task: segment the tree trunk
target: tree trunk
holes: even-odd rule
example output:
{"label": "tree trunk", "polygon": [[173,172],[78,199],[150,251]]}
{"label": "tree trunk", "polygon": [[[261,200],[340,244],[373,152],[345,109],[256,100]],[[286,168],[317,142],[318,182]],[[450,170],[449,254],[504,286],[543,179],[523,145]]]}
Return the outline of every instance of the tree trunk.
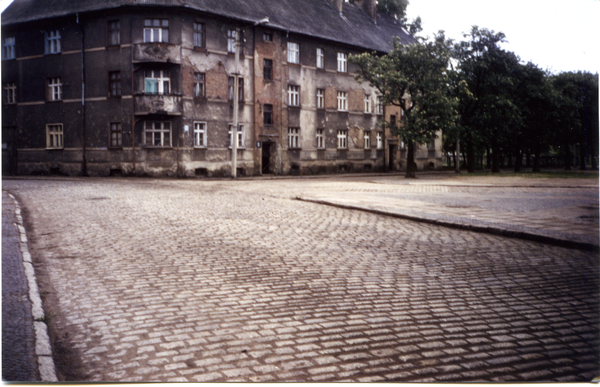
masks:
{"label": "tree trunk", "polygon": [[467,144],[467,161],[466,159],[467,165],[467,169],[468,173],[472,173],[474,172],[475,158],[475,154],[474,147],[472,141],[468,141]]}
{"label": "tree trunk", "polygon": [[407,148],[407,162],[406,173],[405,177],[408,178],[415,178],[416,176],[416,164],[414,160],[414,144],[412,141],[408,141]]}
{"label": "tree trunk", "polygon": [[572,161],[572,156],[570,146],[570,144],[566,143],[567,144],[563,145],[564,151],[564,169],[568,171],[572,170],[571,169]]}
{"label": "tree trunk", "polygon": [[541,171],[540,166],[540,159],[541,147],[539,143],[536,143],[536,145],[534,151],[534,157],[533,168],[533,172],[539,172]]}

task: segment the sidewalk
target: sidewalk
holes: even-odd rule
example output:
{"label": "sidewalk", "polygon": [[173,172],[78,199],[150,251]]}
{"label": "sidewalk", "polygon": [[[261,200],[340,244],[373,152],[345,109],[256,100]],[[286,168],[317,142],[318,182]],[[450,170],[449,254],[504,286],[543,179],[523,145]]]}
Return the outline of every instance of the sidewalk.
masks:
{"label": "sidewalk", "polygon": [[598,181],[594,179],[531,179],[514,177],[431,175],[415,180],[392,177],[369,178],[370,187],[365,188],[365,182],[351,184],[332,190],[312,190],[303,192],[297,199],[312,202],[437,224],[445,226],[553,244],[561,246],[596,250],[600,249],[598,213]]}

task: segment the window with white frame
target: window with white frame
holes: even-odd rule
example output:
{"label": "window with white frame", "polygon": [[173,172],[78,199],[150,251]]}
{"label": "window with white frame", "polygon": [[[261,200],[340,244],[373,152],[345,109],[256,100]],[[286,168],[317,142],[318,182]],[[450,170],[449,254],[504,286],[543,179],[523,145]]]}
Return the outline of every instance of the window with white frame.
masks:
{"label": "window with white frame", "polygon": [[4,39],[2,53],[2,59],[4,60],[15,59],[15,37],[8,37]]}
{"label": "window with white frame", "polygon": [[325,147],[324,129],[317,129],[316,132],[316,143],[317,149],[324,149]]}
{"label": "window with white frame", "polygon": [[193,87],[194,97],[199,98],[204,98],[205,96],[205,74],[203,73],[194,73],[194,83]]}
{"label": "window with white frame", "polygon": [[371,135],[370,131],[364,131],[364,149],[370,149],[371,147]]}
{"label": "window with white frame", "polygon": [[169,43],[169,19],[144,19],[144,43],[153,43],[162,42]]}
{"label": "window with white frame", "polygon": [[[228,80],[228,99],[229,101],[233,101],[235,82],[235,78],[233,77],[229,77]],[[244,100],[244,80],[241,76],[238,79],[238,101],[241,101],[240,102]]]}
{"label": "window with white frame", "polygon": [[348,147],[347,136],[348,138],[348,131],[346,130],[338,130],[337,133],[337,148],[340,149],[347,149]]}
{"label": "window with white frame", "polygon": [[228,52],[231,53],[235,53],[236,51],[236,30],[234,29],[228,29],[227,34],[228,48]]}
{"label": "window with white frame", "polygon": [[299,148],[299,128],[288,128],[288,148],[290,149],[295,148]]}
{"label": "window with white frame", "polygon": [[15,104],[16,102],[16,83],[14,82],[7,82],[3,84],[4,96],[3,103],[6,104]]}
{"label": "window with white frame", "polygon": [[383,114],[383,105],[382,98],[381,96],[377,96],[376,109],[376,114],[380,115]]}
{"label": "window with white frame", "polygon": [[61,77],[54,77],[48,79],[48,100],[51,101],[57,101],[62,100],[62,81]]}
{"label": "window with white frame", "polygon": [[372,112],[371,107],[371,96],[367,94],[365,94],[364,97],[364,113],[370,114]]}
{"label": "window with white frame", "polygon": [[194,122],[194,147],[206,147],[207,145],[207,135],[206,130],[207,126],[206,122]]}
{"label": "window with white frame", "polygon": [[316,67],[322,69],[324,68],[324,49],[322,48],[317,48],[316,55]]}
{"label": "window with white frame", "polygon": [[[238,125],[237,138],[238,142],[237,144],[237,148],[244,148],[245,138],[244,127],[243,123]],[[228,133],[229,139],[229,145],[230,149],[233,145],[232,142],[232,130],[234,126],[233,124],[229,124],[229,129]]]}
{"label": "window with white frame", "polygon": [[300,94],[300,86],[294,85],[288,85],[288,105],[291,106],[299,106],[300,102],[299,98]]}
{"label": "window with white frame", "polygon": [[323,109],[324,107],[324,89],[317,89],[317,109]]}
{"label": "window with white frame", "polygon": [[346,73],[347,71],[347,54],[345,53],[338,52],[337,55],[337,71]]}
{"label": "window with white frame", "polygon": [[299,50],[300,48],[298,43],[292,42],[288,42],[287,45],[287,62],[290,63],[294,64],[298,64],[300,63]]}
{"label": "window with white frame", "polygon": [[151,147],[171,147],[171,121],[145,121],[144,125],[145,145]]}
{"label": "window with white frame", "polygon": [[63,124],[46,124],[46,136],[47,142],[46,149],[61,149],[64,147],[63,140]]}
{"label": "window with white frame", "polygon": [[195,22],[193,23],[194,43],[194,47],[203,48],[205,47],[205,26],[203,23]]}
{"label": "window with white frame", "polygon": [[59,30],[50,31],[45,33],[45,50],[46,54],[53,54],[61,52],[61,36]]}
{"label": "window with white frame", "polygon": [[122,123],[118,122],[111,122],[109,125],[109,146],[113,148],[118,148],[122,147]]}
{"label": "window with white frame", "polygon": [[120,22],[121,21],[118,20],[114,21],[109,21],[108,24],[108,45],[111,46],[116,46],[120,45]]}
{"label": "window with white frame", "polygon": [[338,91],[337,93],[338,111],[347,111],[348,109],[348,92]]}
{"label": "window with white frame", "polygon": [[170,93],[170,75],[169,71],[165,70],[145,70],[144,88],[145,94],[157,94],[161,95]]}
{"label": "window with white frame", "polygon": [[383,136],[382,132],[377,132],[376,138],[377,142],[377,149],[383,149]]}

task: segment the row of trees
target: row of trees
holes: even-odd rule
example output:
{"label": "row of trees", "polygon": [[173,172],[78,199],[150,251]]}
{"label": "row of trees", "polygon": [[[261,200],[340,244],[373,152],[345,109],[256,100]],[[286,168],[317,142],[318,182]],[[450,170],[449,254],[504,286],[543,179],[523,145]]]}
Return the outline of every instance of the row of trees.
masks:
{"label": "row of trees", "polygon": [[[591,156],[592,168],[597,168],[598,144],[598,75],[585,72],[550,74],[532,63],[522,63],[514,53],[501,49],[500,44],[505,41],[505,34],[474,27],[461,43],[446,39],[442,31],[431,39],[417,38],[418,44],[404,45],[396,40],[393,50],[385,55],[364,53],[350,58],[358,65],[357,80],[369,82],[381,92],[385,103],[400,106],[405,110],[405,120],[396,127],[386,123],[394,135],[400,136],[408,146],[406,177],[415,177],[414,149],[416,145],[430,142],[441,129],[445,151],[454,153],[456,163],[461,155],[455,151],[458,141],[467,170],[472,173],[479,161],[486,157],[493,172],[499,172],[501,159],[507,158],[516,171],[520,170],[524,161],[536,171],[540,170],[540,160],[545,156],[561,156],[566,169],[571,169],[574,150],[580,157],[580,168],[586,169],[586,160]],[[412,31],[419,28],[413,22]]]}

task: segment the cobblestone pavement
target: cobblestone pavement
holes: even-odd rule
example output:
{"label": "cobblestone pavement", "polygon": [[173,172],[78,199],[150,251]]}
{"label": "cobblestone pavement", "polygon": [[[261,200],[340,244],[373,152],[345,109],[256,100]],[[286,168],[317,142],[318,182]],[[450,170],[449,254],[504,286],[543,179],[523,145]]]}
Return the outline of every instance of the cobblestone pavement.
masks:
{"label": "cobblestone pavement", "polygon": [[35,334],[33,328],[33,321],[28,293],[28,286],[19,249],[19,232],[16,225],[15,210],[13,202],[3,191],[2,196],[2,380],[14,382],[21,381],[40,381],[39,376],[37,358],[35,354]]}
{"label": "cobblestone pavement", "polygon": [[[51,327],[54,346],[77,361],[78,375],[69,373],[66,362],[57,361],[59,379],[91,381],[587,381],[599,375],[598,253],[448,228],[357,211],[291,200],[322,185],[339,191],[340,178],[315,180],[233,181],[113,179],[6,180],[3,187],[15,195],[23,206],[36,267],[55,302]],[[373,185],[358,178],[350,184]]]}

